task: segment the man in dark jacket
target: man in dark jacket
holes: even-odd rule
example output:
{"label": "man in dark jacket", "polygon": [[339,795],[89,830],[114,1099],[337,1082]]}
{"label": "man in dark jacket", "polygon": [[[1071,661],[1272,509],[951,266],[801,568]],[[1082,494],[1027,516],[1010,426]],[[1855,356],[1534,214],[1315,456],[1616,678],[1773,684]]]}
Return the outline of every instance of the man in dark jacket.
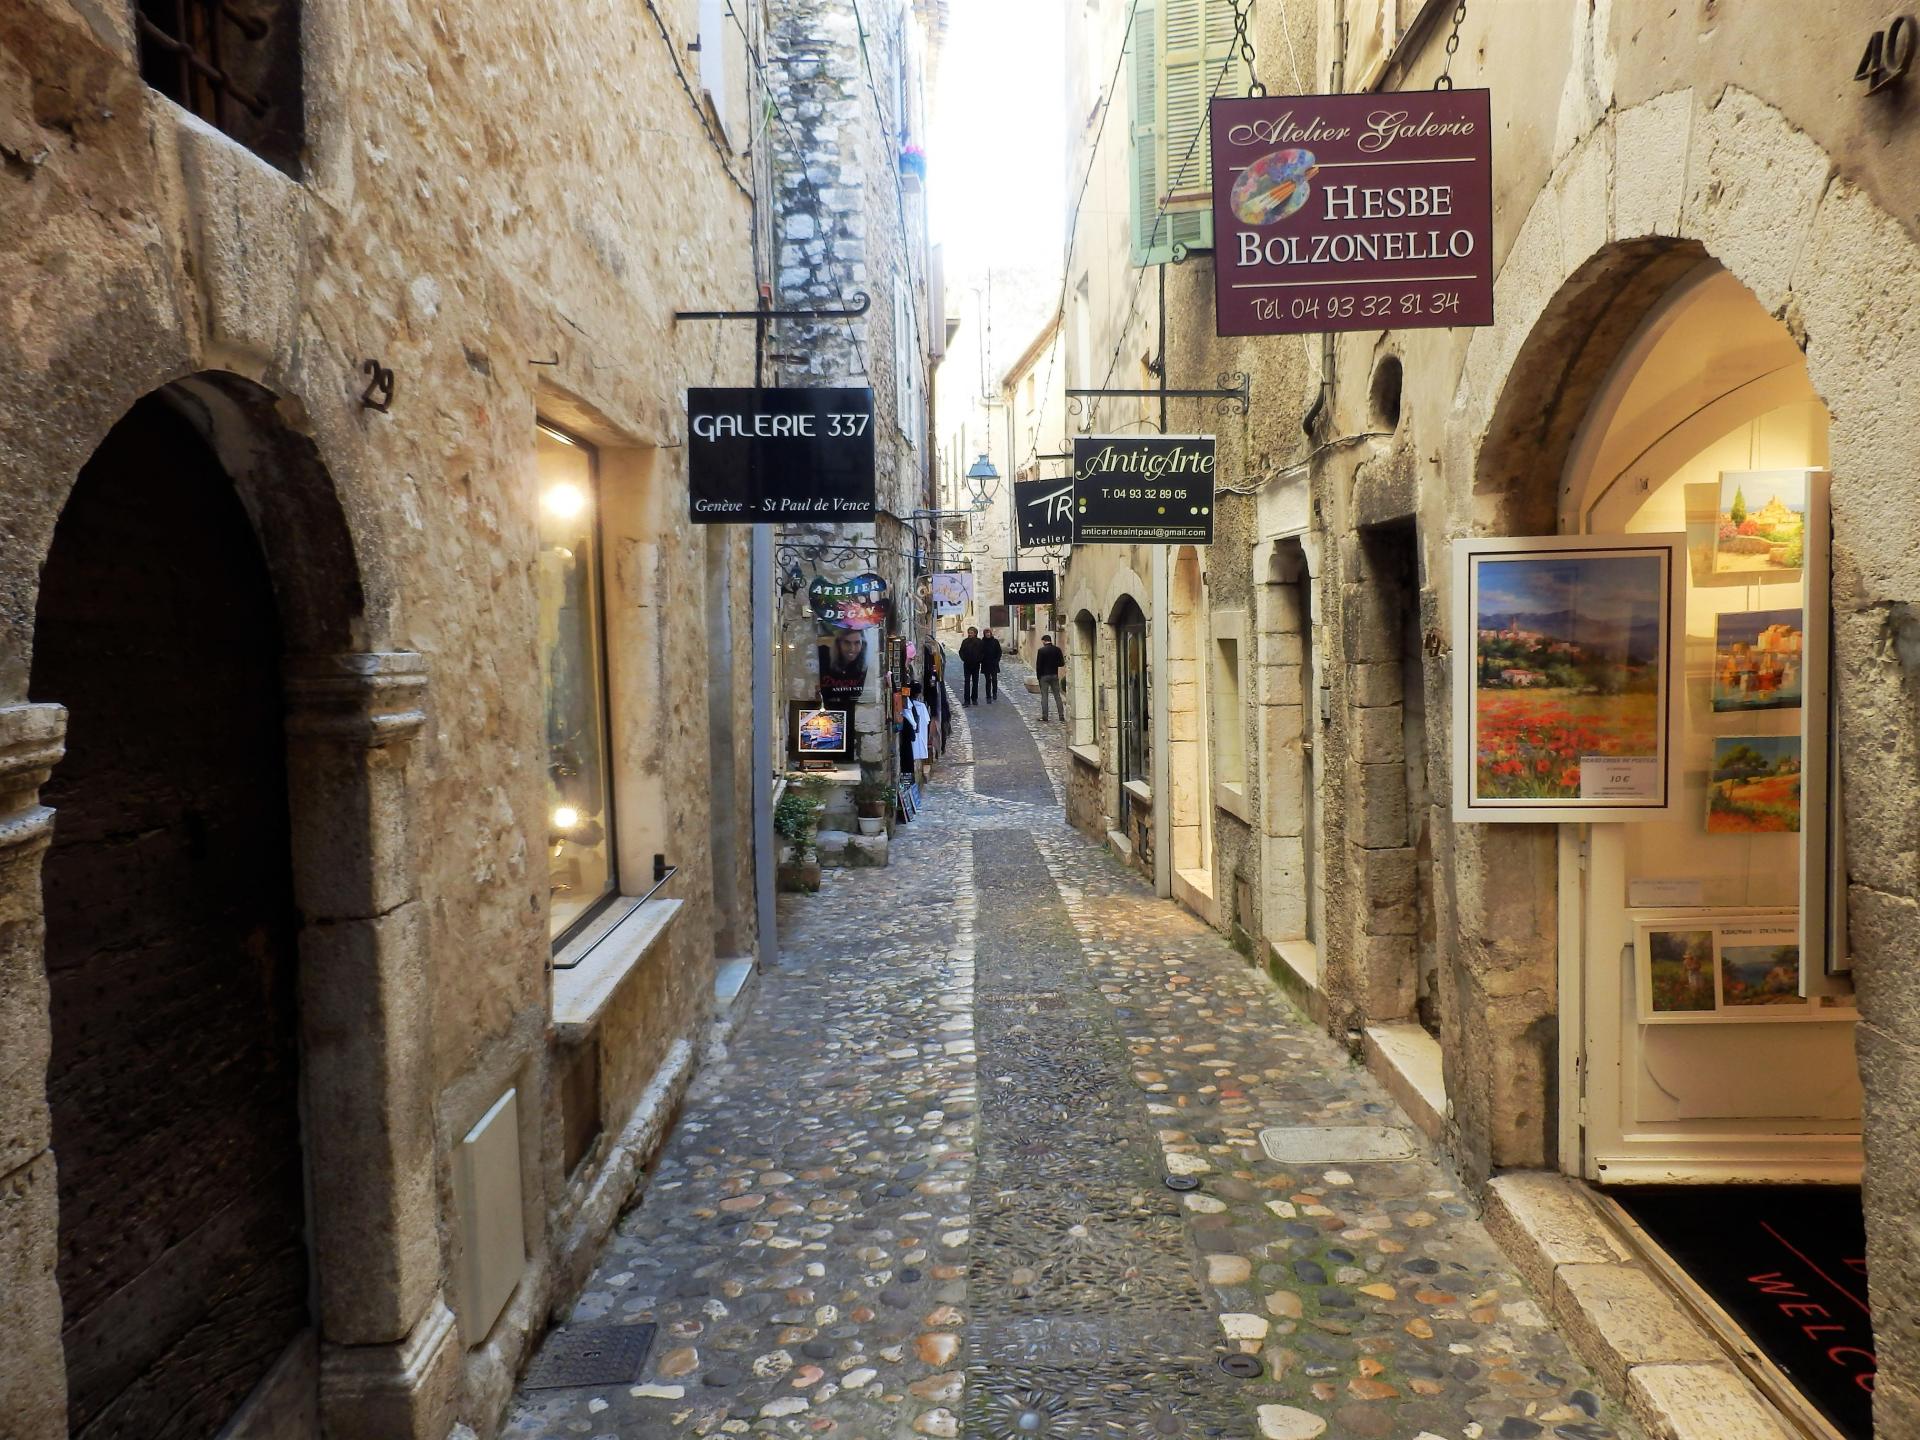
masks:
{"label": "man in dark jacket", "polygon": [[1061,694],[1059,674],[1064,665],[1064,652],[1053,643],[1053,637],[1049,634],[1042,637],[1042,644],[1036,655],[1035,672],[1040,686],[1042,721],[1049,720],[1049,697],[1058,718],[1065,721],[1064,704]]}
{"label": "man in dark jacket", "polygon": [[1003,649],[997,637],[989,629],[980,640],[980,667],[986,678],[986,698],[989,704],[997,700],[998,676]]}
{"label": "man in dark jacket", "polygon": [[982,643],[979,637],[977,627],[970,626],[967,630],[967,635],[958,648],[964,676],[963,706],[972,706],[978,698]]}

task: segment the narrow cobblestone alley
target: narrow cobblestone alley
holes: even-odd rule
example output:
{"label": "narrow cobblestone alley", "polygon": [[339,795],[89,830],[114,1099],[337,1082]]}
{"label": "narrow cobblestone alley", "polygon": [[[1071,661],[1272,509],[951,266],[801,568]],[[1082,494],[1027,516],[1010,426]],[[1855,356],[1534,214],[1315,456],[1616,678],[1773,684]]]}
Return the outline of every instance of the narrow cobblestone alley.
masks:
{"label": "narrow cobblestone alley", "polygon": [[[782,897],[782,950],[724,1051],[711,1056],[638,1206],[629,1213],[561,1333],[604,1324],[659,1326],[642,1384],[522,1390],[507,1431],[523,1437],[760,1433],[849,1436],[1348,1437],[1601,1440],[1631,1436],[1386,1094],[1223,941],[1060,821],[1062,726],[1041,724],[1022,669],[1009,668],[1001,703],[967,710],[921,816],[898,836],[890,869],[833,872],[817,897]],[[1266,1127],[1384,1127],[1413,1159],[1280,1164],[1260,1143]]]}

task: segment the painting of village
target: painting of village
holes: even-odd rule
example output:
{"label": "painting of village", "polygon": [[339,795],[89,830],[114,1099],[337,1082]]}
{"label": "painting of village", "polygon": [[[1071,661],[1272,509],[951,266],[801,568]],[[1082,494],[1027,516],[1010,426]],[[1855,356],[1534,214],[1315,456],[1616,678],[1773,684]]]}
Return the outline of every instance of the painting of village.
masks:
{"label": "painting of village", "polygon": [[1651,930],[1646,938],[1649,961],[1649,998],[1653,1015],[1712,1013],[1716,1007],[1714,965],[1714,932],[1709,929],[1688,930]]}
{"label": "painting of village", "polygon": [[1798,735],[1716,737],[1708,793],[1707,831],[1719,834],[1741,834],[1799,832],[1801,820],[1801,743]]}
{"label": "painting of village", "polygon": [[1472,595],[1474,625],[1473,762],[1475,799],[1565,801],[1581,800],[1583,760],[1650,760],[1663,755],[1664,728],[1660,694],[1663,651],[1665,564],[1661,554],[1598,551],[1547,556],[1476,557]]}
{"label": "painting of village", "polygon": [[1719,574],[1799,571],[1803,567],[1807,478],[1802,471],[1723,472],[1715,536],[1714,571]]}
{"label": "painting of village", "polygon": [[1712,701],[1715,712],[1800,708],[1802,701],[1803,634],[1800,608],[1746,612],[1722,612],[1717,616]]}
{"label": "painting of village", "polygon": [[1806,1006],[1807,1000],[1799,994],[1799,950],[1796,944],[1760,944],[1756,945],[1722,945],[1720,952],[1722,999],[1727,1007],[1778,1005]]}

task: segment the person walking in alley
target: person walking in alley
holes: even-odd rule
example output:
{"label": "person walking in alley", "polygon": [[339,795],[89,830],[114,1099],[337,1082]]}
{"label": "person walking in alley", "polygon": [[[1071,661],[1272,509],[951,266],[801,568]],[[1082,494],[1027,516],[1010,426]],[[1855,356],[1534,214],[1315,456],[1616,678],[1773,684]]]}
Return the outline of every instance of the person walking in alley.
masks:
{"label": "person walking in alley", "polygon": [[[913,725],[913,737],[911,743],[912,764],[909,773],[915,783],[924,783],[926,779],[927,765],[931,751],[931,713],[923,699],[923,685],[917,682],[910,685],[905,710]],[[903,759],[907,748],[903,744]]]}
{"label": "person walking in alley", "polygon": [[980,668],[986,679],[986,700],[991,703],[997,700],[998,678],[1003,650],[1001,642],[989,629],[980,640]]}
{"label": "person walking in alley", "polygon": [[959,653],[964,675],[963,707],[974,705],[978,699],[982,644],[976,627],[968,626],[966,638],[960,643]]}
{"label": "person walking in alley", "polygon": [[1059,720],[1065,721],[1064,702],[1061,694],[1059,674],[1064,664],[1064,653],[1054,642],[1050,633],[1042,636],[1042,644],[1035,657],[1035,671],[1040,687],[1042,718],[1043,722],[1049,719],[1049,697]]}

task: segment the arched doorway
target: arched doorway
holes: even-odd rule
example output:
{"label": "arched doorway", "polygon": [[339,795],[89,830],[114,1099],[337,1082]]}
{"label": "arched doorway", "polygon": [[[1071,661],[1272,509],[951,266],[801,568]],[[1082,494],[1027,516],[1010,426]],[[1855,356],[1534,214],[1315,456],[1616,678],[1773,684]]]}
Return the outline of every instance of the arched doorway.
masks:
{"label": "arched doorway", "polygon": [[1152,853],[1152,770],[1151,683],[1146,618],[1136,599],[1124,594],[1112,607],[1109,618],[1114,638],[1114,738],[1117,763],[1110,768],[1117,793],[1112,812],[1119,820],[1119,833],[1129,843],[1135,861],[1150,866]]}
{"label": "arched doorway", "polygon": [[83,468],[58,522],[44,568],[36,615],[30,695],[68,708],[66,754],[41,792],[58,816],[43,873],[52,1039],[48,1086],[58,1178],[60,1285],[71,1433],[214,1435],[310,1321],[295,995],[296,974],[279,621],[266,564],[233,484],[199,431],[160,393],[136,403]]}
{"label": "arched doorway", "polygon": [[1208,759],[1208,724],[1205,605],[1200,557],[1197,548],[1185,545],[1175,552],[1172,566],[1168,628],[1167,685],[1168,774],[1171,794],[1168,798],[1173,867],[1177,877],[1211,901],[1211,802]]}
{"label": "arched doorway", "polygon": [[[1795,336],[1734,276],[1688,244],[1607,251],[1572,280],[1539,332],[1550,345],[1584,305],[1612,307],[1586,319],[1558,398],[1544,403],[1527,378],[1509,387],[1482,465],[1522,475],[1529,446],[1555,459],[1558,487],[1512,488],[1505,500],[1516,533],[1672,540],[1677,638],[1663,645],[1679,784],[1672,809],[1631,822],[1538,827],[1558,853],[1553,902],[1558,940],[1558,1163],[1600,1186],[1642,1259],[1688,1286],[1740,1365],[1775,1402],[1852,1436],[1870,1434],[1875,1365],[1860,1199],[1862,1098],[1844,921],[1845,839],[1829,733],[1848,677],[1832,674],[1827,474],[1829,417]],[[1555,615],[1509,608],[1507,623],[1538,645]],[[1586,593],[1568,614],[1605,614],[1609,596]],[[1604,284],[1605,268],[1638,265],[1625,284]],[[1498,625],[1500,616],[1481,612],[1469,624]]]}

